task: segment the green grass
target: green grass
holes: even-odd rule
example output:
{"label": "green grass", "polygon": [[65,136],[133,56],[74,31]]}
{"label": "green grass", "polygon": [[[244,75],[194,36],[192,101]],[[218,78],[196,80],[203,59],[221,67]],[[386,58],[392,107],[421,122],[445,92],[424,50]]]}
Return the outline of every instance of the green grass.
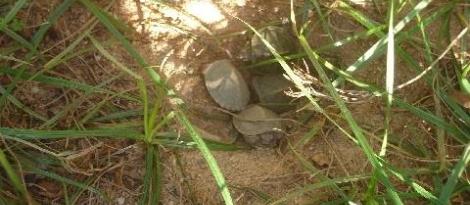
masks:
{"label": "green grass", "polygon": [[[463,53],[468,52],[470,8],[463,1],[453,0],[434,5],[432,0],[375,2],[368,9],[389,13],[378,21],[350,2],[340,0],[333,6],[323,1],[309,0],[302,3],[290,0],[290,24],[299,48],[298,52],[282,56],[256,31],[261,28],[235,16],[232,20],[241,22],[247,30],[260,37],[274,57],[247,65],[243,68],[252,69],[272,64],[279,64],[285,73],[303,95],[306,102],[328,120],[324,123],[316,124],[295,144],[288,144],[288,152],[293,155],[305,172],[316,178],[319,182],[301,184],[278,197],[249,187],[233,186],[227,182],[214,156],[213,151],[229,151],[246,149],[235,145],[229,145],[203,139],[185,113],[187,109],[182,101],[148,61],[138,51],[125,35],[129,28],[107,11],[117,2],[110,1],[102,8],[92,0],[64,0],[50,12],[45,22],[36,26],[30,38],[24,37],[20,30],[28,26],[21,23],[18,14],[31,6],[28,0],[11,1],[1,13],[0,30],[5,38],[11,40],[5,48],[0,48],[0,76],[7,76],[12,82],[0,86],[0,113],[18,111],[29,119],[24,125],[12,126],[0,125],[0,164],[1,168],[0,187],[0,204],[39,204],[41,199],[29,192],[25,180],[25,173],[32,173],[57,182],[62,185],[64,204],[76,204],[81,197],[92,194],[109,203],[113,200],[94,185],[100,174],[78,180],[60,171],[67,162],[67,153],[49,147],[48,143],[64,140],[71,141],[78,139],[107,140],[129,140],[143,144],[145,151],[145,173],[139,204],[159,204],[163,190],[163,178],[162,149],[196,149],[204,157],[221,196],[225,204],[236,204],[231,192],[235,189],[252,193],[267,204],[288,204],[296,198],[320,190],[327,190],[336,197],[327,204],[340,204],[361,201],[365,204],[405,204],[415,200],[431,204],[448,204],[457,196],[470,189],[467,170],[470,159],[470,112],[449,95],[454,88],[470,95],[470,60]],[[303,155],[301,148],[320,135],[325,123],[330,123],[352,141],[364,154],[372,171],[367,173],[335,178],[326,175]],[[360,124],[336,89],[343,86],[353,87],[383,101],[384,119],[383,128],[377,136],[379,148],[375,148],[367,129]],[[117,69],[120,73],[95,85],[59,75],[54,70],[90,53],[97,53]],[[48,115],[35,110],[33,105],[22,102],[15,92],[31,82],[78,94],[75,98],[66,100],[61,110]],[[42,46],[47,33],[72,6],[84,7],[93,17],[58,52]],[[427,123],[430,150],[418,142],[402,146],[398,133],[394,133],[391,124],[396,118],[395,110],[404,111]],[[431,105],[423,105],[419,102],[408,102],[396,93],[407,89],[406,85],[395,82],[400,71],[397,65],[402,61],[415,75],[408,81],[411,85],[422,78],[430,92]],[[310,72],[320,79],[327,95],[331,97],[338,112],[334,113],[322,106],[297,74],[292,63],[301,60],[311,66]],[[361,41],[376,42],[349,65],[339,65],[326,60],[327,53]],[[344,17],[362,27],[362,31],[340,38],[335,35],[335,28],[328,18],[339,11]],[[373,61],[382,61],[385,81],[377,85],[355,75]],[[417,163],[408,168],[396,167],[390,157],[393,152],[404,153],[407,157],[434,161],[431,163]],[[204,33],[222,49],[224,39],[246,33],[237,31],[231,34],[218,35],[201,22]],[[131,67],[114,55],[111,49],[119,45],[137,65]],[[108,87],[111,83],[124,79],[134,82],[134,87],[124,91],[115,91]],[[124,100],[137,104],[139,108],[124,110],[112,104],[112,100]],[[314,25],[329,39],[314,45],[311,41]],[[169,128],[177,122],[188,134],[184,136]],[[161,2],[153,2],[186,15],[183,10]],[[60,122],[73,117],[70,127],[59,127]],[[436,36],[429,29],[437,24],[443,25]],[[100,100],[81,110],[82,105],[99,96]],[[202,36],[183,30],[196,41]],[[422,59],[409,50],[410,46],[422,55]],[[109,39],[103,40],[103,33],[97,34],[98,27]],[[317,18],[308,17],[309,10]],[[165,26],[178,28],[178,24]],[[73,113],[80,113],[76,120]],[[423,181],[430,177],[435,181]],[[447,59],[447,63],[439,63]]]}

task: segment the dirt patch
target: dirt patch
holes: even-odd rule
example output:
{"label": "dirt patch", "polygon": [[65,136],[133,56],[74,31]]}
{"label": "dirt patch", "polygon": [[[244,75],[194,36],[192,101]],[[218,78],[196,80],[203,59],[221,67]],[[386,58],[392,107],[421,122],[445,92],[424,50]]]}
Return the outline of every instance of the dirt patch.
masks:
{"label": "dirt patch", "polygon": [[[152,52],[144,52],[148,58],[155,62],[166,61],[159,69],[167,77],[168,81],[195,112],[190,116],[195,125],[224,139],[230,135],[231,125],[230,118],[222,113],[218,113],[215,118],[213,113],[217,113],[217,106],[209,96],[203,82],[201,71],[204,66],[215,60],[223,58],[229,58],[239,67],[243,66],[243,62],[235,59],[241,55],[250,35],[237,35],[220,39],[218,44],[213,36],[221,36],[240,31],[247,30],[240,22],[226,14],[220,22],[208,25],[200,25],[197,19],[194,27],[194,16],[175,16],[173,9],[147,2],[142,4],[126,4],[126,14],[135,14],[142,10],[141,19],[152,19],[154,24],[170,25],[180,28],[189,28],[190,35],[197,35],[195,40],[190,36],[170,30],[149,33],[150,41],[144,43],[151,43]],[[251,189],[266,194],[274,198],[278,198],[307,182],[317,180],[305,171],[292,153],[284,148],[283,150],[260,150],[229,152],[216,152],[215,156],[229,184],[234,187],[233,198],[240,204],[261,204],[265,203],[259,195],[254,195]],[[168,192],[165,198],[169,200],[167,204],[185,204],[190,202],[198,204],[218,204],[222,202],[220,197],[217,193],[217,188],[205,162],[198,152],[191,151],[178,154],[181,162],[180,169],[187,173],[183,176],[176,176],[164,186]],[[319,137],[306,145],[302,153],[310,162],[320,164],[322,174],[336,177],[361,173],[367,166],[367,162],[364,157],[356,157],[362,155],[361,150],[337,131],[330,127],[329,133],[323,137]],[[288,18],[288,4],[278,2],[254,1],[249,1],[243,6],[237,6],[232,3],[221,2],[217,4],[220,9],[240,18],[257,27],[274,22],[280,23]],[[291,130],[292,134],[288,136],[290,142],[295,142],[304,133]],[[171,6],[184,10],[184,5],[190,1]],[[213,35],[203,32],[206,26],[210,29]],[[294,202],[301,202],[303,197],[290,199]],[[350,26],[348,22],[339,22],[340,26]],[[187,187],[178,184],[177,181],[188,183]],[[348,53],[340,53],[339,56],[352,56]],[[178,169],[174,164],[169,170]],[[358,43],[361,48],[367,47]],[[225,23],[226,27],[218,27]],[[134,28],[139,28],[136,22]],[[290,117],[296,117],[294,112]],[[196,112],[202,108],[202,112]]]}
{"label": "dirt patch", "polygon": [[[246,64],[238,58],[243,55],[243,50],[249,38],[249,34],[236,35],[240,32],[245,32],[246,28],[237,20],[229,15],[236,16],[257,27],[273,23],[283,24],[289,17],[289,3],[274,1],[247,1],[242,5],[234,1],[225,1],[214,4],[220,9],[222,17],[218,22],[208,23],[198,18],[197,13],[173,17],[174,11],[163,6],[152,9],[155,5],[142,3],[142,19],[152,19],[157,23],[188,29],[190,35],[171,31],[160,31],[155,33],[158,40],[151,40],[152,47],[157,47],[148,58],[156,60],[165,58],[165,63],[158,69],[165,74],[170,84],[174,86],[186,103],[197,110],[201,104],[210,110],[202,113],[217,113],[216,105],[207,94],[200,71],[207,64],[220,58],[230,58],[239,68]],[[229,152],[216,152],[215,156],[229,184],[235,187],[248,187],[264,193],[274,198],[282,197],[291,190],[312,182],[318,180],[303,169],[296,156],[284,147],[278,150],[260,150]],[[371,171],[370,164],[360,148],[333,125],[328,125],[299,151],[307,160],[317,166],[324,176],[334,177],[354,176]],[[397,110],[392,122],[393,134],[392,140],[400,145],[388,153],[392,156],[402,156],[391,161],[395,165],[401,167],[409,167],[419,163],[420,159],[408,161],[406,156],[410,156],[399,146],[420,147],[415,150],[424,150],[433,146],[434,142],[429,141],[428,125],[412,115]],[[187,181],[191,194],[187,195],[192,203],[213,204],[221,203],[220,198],[216,193],[217,189],[205,162],[197,152],[180,152],[181,167],[187,174],[179,181]],[[381,99],[370,98],[365,101],[349,105],[355,118],[367,132],[374,150],[380,149],[384,118],[383,104]],[[331,61],[340,67],[350,65],[376,41],[370,40],[359,40],[325,53]],[[225,139],[230,135],[232,126],[223,113],[218,113],[218,118],[197,113],[190,117],[196,125]],[[333,12],[328,17],[333,29],[332,33],[336,40],[361,32],[363,27],[341,12]],[[355,74],[359,79],[379,85],[384,85],[385,67],[385,58],[378,58]],[[427,97],[431,90],[425,90],[425,81],[419,81],[405,90],[399,91],[397,95],[409,102],[415,102]],[[245,189],[234,188],[233,197],[240,204],[249,204],[264,203],[260,197]],[[404,62],[399,60],[397,64],[396,84],[407,81],[417,73]],[[323,46],[328,38],[317,23],[312,30],[311,40],[313,45]],[[383,11],[372,9],[370,5],[358,8],[379,22],[383,20]],[[306,132],[301,126],[290,130],[289,143],[296,143]],[[189,1],[171,5],[185,12],[192,12],[185,9]],[[411,45],[402,44],[403,50],[412,53],[416,53]],[[288,204],[300,203],[305,199],[294,198]],[[298,113],[284,115],[293,119],[298,119]],[[354,183],[353,187],[364,187],[366,183]],[[310,13],[306,15],[313,19],[318,18],[317,14]],[[331,197],[328,193],[320,196],[324,199]],[[417,54],[414,58],[423,61],[423,57]],[[423,158],[431,157],[427,154],[421,153]],[[173,194],[172,199],[182,199]],[[131,8],[129,13],[134,13],[133,7],[126,7]],[[145,12],[146,8],[155,12]],[[331,101],[324,106],[333,105]],[[150,39],[155,34],[149,33]],[[344,123],[340,123],[344,127],[348,126]]]}

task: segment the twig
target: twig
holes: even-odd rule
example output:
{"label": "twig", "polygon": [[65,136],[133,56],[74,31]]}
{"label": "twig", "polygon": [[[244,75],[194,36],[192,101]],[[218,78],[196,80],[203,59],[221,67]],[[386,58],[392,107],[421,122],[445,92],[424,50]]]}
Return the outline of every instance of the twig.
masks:
{"label": "twig", "polygon": [[423,71],[420,74],[406,82],[398,86],[393,90],[398,90],[403,88],[415,82],[421,78],[433,68],[451,49],[458,41],[461,37],[463,37],[466,32],[468,31],[468,27],[466,27],[466,28],[462,30],[456,38],[449,44],[444,52],[434,61]]}

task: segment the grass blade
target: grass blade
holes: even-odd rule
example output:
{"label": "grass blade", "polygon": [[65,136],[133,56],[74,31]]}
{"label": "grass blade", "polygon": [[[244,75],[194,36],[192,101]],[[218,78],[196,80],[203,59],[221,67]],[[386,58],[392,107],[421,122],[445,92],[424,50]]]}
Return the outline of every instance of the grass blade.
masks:
{"label": "grass blade", "polygon": [[2,28],[3,29],[10,21],[14,19],[19,11],[27,2],[27,0],[18,0],[12,8],[2,20],[2,22],[0,24],[0,28]]}
{"label": "grass blade", "polygon": [[334,39],[326,20],[325,21],[325,17],[321,10],[320,6],[317,0],[310,0],[311,4],[313,4],[314,7],[319,17],[320,21],[323,31],[327,33],[329,38],[333,41],[334,41]]}
{"label": "grass blade", "polygon": [[[316,59],[313,54],[314,53],[305,37],[297,31],[297,30],[294,26],[294,31],[296,34],[302,47],[308,55],[309,60],[313,65],[323,83],[330,94],[333,98],[336,104],[340,109],[343,116],[348,123],[358,142],[377,174],[378,179],[384,184],[390,197],[394,202],[396,204],[403,204],[395,189],[388,178],[383,166],[379,162],[372,148],[369,144],[362,131],[362,130],[354,119],[351,113],[344,102],[339,95],[331,82],[321,66]],[[291,16],[293,17],[293,1],[291,0]],[[276,57],[276,51],[271,46],[270,50]],[[291,17],[291,20],[295,26],[295,19]],[[266,40],[265,44],[269,44]],[[287,67],[284,69],[291,69]]]}
{"label": "grass blade", "polygon": [[5,28],[0,29],[2,31],[6,34],[11,38],[18,42],[20,45],[28,49],[32,52],[37,52],[33,45],[21,36],[15,32],[11,30],[10,29],[5,27]]}
{"label": "grass blade", "polygon": [[0,127],[0,134],[7,135],[21,139],[27,140],[32,139],[52,139],[73,138],[96,137],[123,138],[124,139],[136,139],[142,134],[135,129],[127,128],[119,128],[115,127],[111,128],[106,128],[91,130],[45,130],[23,129]]}
{"label": "grass blade", "polygon": [[394,103],[397,107],[405,109],[418,116],[422,119],[430,123],[451,133],[454,138],[454,139],[463,144],[465,144],[469,142],[470,138],[466,132],[461,130],[458,128],[452,125],[445,120],[436,116],[431,113],[424,110],[420,109],[401,100],[395,98]]}
{"label": "grass blade", "polygon": [[458,181],[458,179],[462,174],[465,169],[468,168],[467,165],[470,160],[470,146],[468,143],[465,147],[464,151],[461,158],[452,170],[451,174],[448,178],[446,183],[443,188],[440,194],[439,199],[440,204],[448,204],[449,200]]}
{"label": "grass blade", "polygon": [[161,168],[158,148],[156,145],[148,144],[146,154],[145,162],[146,172],[144,178],[144,192],[141,199],[140,204],[143,205],[149,204],[153,205],[157,205],[160,199],[161,189],[162,184],[161,177]]}
{"label": "grass blade", "polygon": [[47,32],[51,26],[55,24],[59,18],[66,10],[68,10],[75,1],[76,0],[64,0],[57,8],[52,11],[45,22],[41,24],[41,26],[38,30],[33,36],[31,40],[31,43],[35,46],[33,47],[37,48]]}
{"label": "grass blade", "polygon": [[[76,99],[75,99],[70,103],[64,106],[62,110],[54,115],[54,116],[42,124],[39,128],[42,129],[49,127],[53,125],[61,118],[71,111],[76,108],[86,100],[86,98],[90,96],[92,92],[91,91],[87,91],[81,96]],[[119,75],[116,75],[112,77],[103,82],[95,87],[100,88],[109,83],[120,77]]]}
{"label": "grass blade", "polygon": [[388,171],[393,175],[397,177],[400,180],[412,187],[415,191],[417,193],[421,196],[427,199],[431,202],[433,203],[437,203],[437,197],[432,194],[432,193],[428,191],[423,187],[417,183],[412,179],[408,176],[406,176],[402,174],[394,167],[389,164],[387,164]]}
{"label": "grass blade", "polygon": [[[64,88],[75,89],[87,92],[93,92],[109,94],[118,96],[128,100],[136,102],[140,102],[140,100],[130,96],[121,94],[108,90],[94,86],[72,80],[68,80],[61,78],[53,77],[46,75],[40,75],[35,76],[34,81],[54,86],[60,88]],[[16,75],[18,79],[26,80],[31,78],[32,74],[25,72],[21,73],[21,71],[15,69],[7,68],[0,68],[0,74]]]}
{"label": "grass blade", "polygon": [[[419,117],[427,122],[436,126],[443,129],[452,134],[451,136],[458,141],[462,143],[468,142],[470,138],[466,133],[466,132],[449,123],[445,120],[425,110],[421,109],[406,102],[396,97],[392,100],[394,105],[400,108],[405,109]],[[349,82],[358,87],[366,90],[375,96],[384,96],[385,91],[376,86],[356,79],[349,73],[336,67],[327,61],[323,59],[316,53],[311,53],[312,57],[321,62],[324,67],[334,72],[338,75],[345,79]]]}
{"label": "grass blade", "polygon": [[25,201],[28,201],[29,196],[25,186],[22,182],[21,178],[17,174],[17,173],[13,168],[7,158],[3,150],[4,149],[0,149],[0,164],[3,168],[5,170],[6,174],[11,182],[13,186],[17,191],[21,193],[21,194],[25,199]]}
{"label": "grass blade", "polygon": [[95,122],[102,122],[114,120],[125,119],[130,117],[134,117],[141,116],[142,111],[143,113],[142,109],[132,109],[134,110],[129,110],[121,111],[105,115],[105,116],[95,118],[90,121]]}
{"label": "grass blade", "polygon": [[359,175],[357,176],[353,176],[349,177],[332,179],[331,181],[325,181],[318,183],[307,185],[293,192],[285,194],[287,195],[273,202],[269,203],[269,205],[274,205],[283,204],[288,201],[309,191],[311,191],[332,185],[332,183],[339,184],[347,183],[357,181],[363,180],[369,178],[366,176]]}
{"label": "grass blade", "polygon": [[97,40],[90,35],[88,35],[88,37],[99,52],[110,61],[113,63],[120,69],[126,73],[138,80],[143,78],[142,77],[132,71],[124,65],[121,63],[110,54]]}
{"label": "grass blade", "polygon": [[[98,19],[108,30],[121,44],[139,65],[144,69],[154,82],[157,85],[165,87],[164,83],[162,82],[160,77],[149,65],[141,55],[134,48],[131,43],[127,40],[125,36],[120,33],[118,29],[114,26],[112,21],[108,17],[101,9],[89,0],[79,0],[93,15],[95,15]],[[118,22],[120,21],[115,21]]]}
{"label": "grass blade", "polygon": [[381,150],[379,155],[383,157],[385,155],[389,130],[391,118],[391,108],[393,100],[394,83],[395,75],[395,36],[393,28],[394,22],[395,4],[395,0],[391,0],[390,3],[389,27],[388,34],[387,54],[386,75],[386,89],[385,89],[387,93],[386,100],[385,126],[385,130],[383,142]]}
{"label": "grass blade", "polygon": [[[11,103],[17,107],[35,118],[40,120],[43,121],[47,121],[48,119],[38,113],[37,113],[30,108],[25,105],[20,101],[17,99],[12,95],[4,88],[0,84],[0,94],[2,94],[2,97],[6,97]],[[0,102],[1,104],[1,100]]]}
{"label": "grass blade", "polygon": [[218,187],[221,193],[226,205],[234,205],[232,199],[223,175],[214,157],[211,153],[209,149],[204,141],[201,137],[196,131],[190,122],[184,114],[180,111],[176,111],[176,115],[180,121],[192,138],[201,152],[208,164],[209,168],[214,176]]}
{"label": "grass blade", "polygon": [[[39,44],[42,40],[45,34],[52,25],[56,23],[57,19],[68,9],[75,0],[64,0],[64,2],[58,6],[58,8],[53,10],[48,17],[48,21],[42,24],[37,32],[33,35],[31,44],[34,46],[34,50],[31,51],[26,54],[25,59],[24,61],[29,62],[36,54],[35,50],[39,45]],[[12,92],[16,85],[19,79],[18,78],[26,70],[27,66],[23,65],[24,66],[21,66],[18,73],[13,79],[12,83],[7,87],[6,92],[7,94],[12,93]],[[0,108],[4,107],[3,106],[3,101],[5,97],[5,96],[9,96],[11,95],[2,95],[0,98]],[[40,116],[34,116],[37,118]],[[41,120],[44,121],[46,120]]]}
{"label": "grass blade", "polygon": [[[394,82],[395,66],[395,36],[393,28],[394,24],[395,0],[390,0],[389,17],[388,29],[387,40],[387,48],[386,77],[385,75],[386,83],[386,88],[385,86],[386,96],[385,103],[386,103],[384,123],[384,130],[381,148],[379,155],[382,158],[386,156],[386,152],[387,148],[390,129],[390,123],[392,118],[392,114],[391,109],[393,101]],[[379,173],[375,171],[369,183],[368,190],[366,196],[367,199],[375,202],[374,198],[376,187],[376,181]]]}
{"label": "grass blade", "polygon": [[[386,45],[388,40],[386,37],[383,37],[378,41],[368,50],[351,65],[345,70],[351,73],[361,68],[364,64],[377,55],[380,51]],[[422,0],[413,8],[411,12],[406,15],[402,20],[398,22],[394,28],[394,33],[396,34],[402,30],[415,16],[430,4],[432,0]],[[339,78],[332,82],[335,87],[341,83],[345,79]],[[347,4],[340,0],[340,4],[347,5]]]}
{"label": "grass blade", "polygon": [[[362,148],[368,159],[371,163],[374,168],[378,173],[378,177],[381,182],[387,187],[387,191],[392,199],[397,204],[403,204],[400,199],[393,186],[387,176],[384,169],[377,159],[376,155],[374,153],[372,148],[363,134],[361,129],[356,122],[352,116],[351,112],[347,108],[344,102],[339,95],[333,86],[332,82],[328,78],[318,62],[315,59],[312,54],[310,54],[309,57],[310,61],[314,64],[315,69],[326,86],[328,91],[333,97],[337,105],[340,109],[344,118],[345,118],[352,130],[357,140]],[[300,35],[299,40],[304,49],[307,51],[307,54],[313,53],[313,51],[308,44],[306,39]]]}
{"label": "grass blade", "polygon": [[30,169],[30,171],[36,174],[44,176],[55,180],[63,183],[71,185],[77,187],[81,189],[87,190],[93,193],[97,194],[103,198],[106,199],[108,198],[104,193],[94,188],[87,185],[73,180],[62,176],[52,172],[44,170],[34,167],[26,167]]}
{"label": "grass blade", "polygon": [[46,63],[45,65],[44,63],[44,68],[39,71],[36,73],[29,79],[27,80],[31,80],[33,79],[39,75],[44,73],[48,71],[58,65],[64,61],[63,58],[68,54],[74,50],[91,31],[97,23],[95,22],[86,30],[82,33],[68,46],[57,55]]}
{"label": "grass blade", "polygon": [[304,168],[308,171],[309,171],[311,175],[316,175],[321,181],[328,182],[337,193],[346,201],[351,201],[351,198],[335,183],[329,178],[328,177],[323,175],[320,170],[316,169],[312,164],[299,153],[289,144],[289,147],[294,154],[301,163]]}

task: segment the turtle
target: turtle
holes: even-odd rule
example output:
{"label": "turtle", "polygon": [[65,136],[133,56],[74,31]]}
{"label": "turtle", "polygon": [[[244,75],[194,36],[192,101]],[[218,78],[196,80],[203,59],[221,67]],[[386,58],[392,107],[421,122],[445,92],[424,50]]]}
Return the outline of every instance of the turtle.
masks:
{"label": "turtle", "polygon": [[288,111],[292,106],[291,102],[292,98],[285,94],[286,90],[293,86],[292,82],[288,80],[281,74],[265,74],[267,75],[255,76],[252,79],[252,83],[253,89],[257,96],[260,103],[264,106],[278,113]]}
{"label": "turtle", "polygon": [[[293,41],[288,31],[284,27],[274,26],[268,26],[259,30],[259,32],[263,38],[267,40],[276,51],[281,54],[292,52],[294,49],[293,45]],[[272,56],[271,52],[258,35],[254,35],[251,39],[251,57],[250,55],[251,60],[259,60],[268,58]]]}
{"label": "turtle", "polygon": [[241,133],[246,142],[252,146],[257,147],[275,147],[278,143],[285,135],[283,129],[283,125],[276,113],[266,108],[259,105],[252,105],[238,114],[239,115],[234,116],[232,121],[234,126],[237,131]]}
{"label": "turtle", "polygon": [[240,111],[244,109],[247,105],[250,100],[250,92],[247,84],[243,77],[236,67],[227,59],[221,59],[223,60],[218,60],[211,63],[203,70],[205,85],[210,95],[214,100],[218,104],[223,108],[233,111]]}

